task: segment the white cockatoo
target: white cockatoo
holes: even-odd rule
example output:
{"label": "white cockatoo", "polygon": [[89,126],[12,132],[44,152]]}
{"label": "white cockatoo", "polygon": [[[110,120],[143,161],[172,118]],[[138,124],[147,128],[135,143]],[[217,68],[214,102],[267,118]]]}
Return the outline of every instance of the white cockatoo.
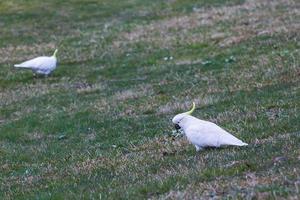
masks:
{"label": "white cockatoo", "polygon": [[175,125],[176,130],[181,129],[184,133],[189,141],[195,146],[197,151],[198,151],[205,147],[219,147],[223,145],[245,146],[249,144],[243,142],[212,122],[201,120],[192,116],[191,115],[195,109],[195,104],[193,101],[193,106],[191,110],[187,112],[176,115],[172,120]]}
{"label": "white cockatoo", "polygon": [[24,68],[31,69],[34,73],[39,74],[48,75],[53,71],[55,70],[57,63],[57,59],[56,55],[58,50],[56,49],[54,53],[51,57],[45,56],[38,57],[24,62],[19,64],[15,64],[14,67],[20,68]]}

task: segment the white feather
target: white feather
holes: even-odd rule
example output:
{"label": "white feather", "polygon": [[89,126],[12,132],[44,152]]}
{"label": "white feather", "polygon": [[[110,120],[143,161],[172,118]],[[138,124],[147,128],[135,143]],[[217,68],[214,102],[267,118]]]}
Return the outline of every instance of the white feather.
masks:
{"label": "white feather", "polygon": [[183,113],[175,116],[172,120],[174,124],[178,124],[181,128],[190,142],[195,145],[197,151],[205,147],[219,147],[225,145],[245,146],[249,144],[243,142],[225,130],[215,124],[211,122],[198,119],[192,116],[185,113]]}
{"label": "white feather", "polygon": [[55,70],[57,63],[57,59],[55,53],[56,55],[57,49],[54,54],[50,57],[44,56],[35,58],[24,62],[19,64],[14,65],[14,67],[21,68],[26,68],[30,69],[34,72],[38,74],[42,74],[47,75],[51,73],[51,72]]}

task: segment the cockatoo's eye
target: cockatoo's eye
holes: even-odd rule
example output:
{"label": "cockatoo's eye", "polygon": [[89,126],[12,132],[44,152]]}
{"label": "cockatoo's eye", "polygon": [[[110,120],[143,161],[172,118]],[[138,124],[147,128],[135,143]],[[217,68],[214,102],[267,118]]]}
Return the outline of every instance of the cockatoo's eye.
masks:
{"label": "cockatoo's eye", "polygon": [[177,124],[175,124],[175,129],[178,130],[182,128]]}

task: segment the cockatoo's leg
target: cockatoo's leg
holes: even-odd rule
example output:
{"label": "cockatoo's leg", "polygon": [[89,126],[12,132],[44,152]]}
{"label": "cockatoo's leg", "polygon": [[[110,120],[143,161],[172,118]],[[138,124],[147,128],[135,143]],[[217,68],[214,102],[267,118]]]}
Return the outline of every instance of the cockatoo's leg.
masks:
{"label": "cockatoo's leg", "polygon": [[195,145],[196,149],[197,152],[203,149],[197,145]]}

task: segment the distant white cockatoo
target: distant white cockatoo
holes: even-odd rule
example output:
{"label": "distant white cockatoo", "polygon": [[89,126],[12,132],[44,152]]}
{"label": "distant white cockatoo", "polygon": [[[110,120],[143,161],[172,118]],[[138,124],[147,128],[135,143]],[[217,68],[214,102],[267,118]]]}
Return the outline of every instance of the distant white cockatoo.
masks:
{"label": "distant white cockatoo", "polygon": [[191,115],[195,109],[195,104],[193,101],[193,106],[191,110],[184,113],[178,114],[172,119],[173,125],[174,123],[176,130],[181,129],[184,133],[189,141],[195,146],[197,151],[201,150],[205,147],[219,147],[225,145],[245,146],[249,144],[243,142],[212,122],[201,120],[192,116]]}
{"label": "distant white cockatoo", "polygon": [[53,71],[55,70],[57,63],[57,59],[56,55],[58,50],[56,49],[54,53],[51,57],[45,56],[38,57],[24,62],[19,64],[15,64],[14,67],[20,68],[24,68],[31,69],[34,73],[39,74],[48,75]]}

